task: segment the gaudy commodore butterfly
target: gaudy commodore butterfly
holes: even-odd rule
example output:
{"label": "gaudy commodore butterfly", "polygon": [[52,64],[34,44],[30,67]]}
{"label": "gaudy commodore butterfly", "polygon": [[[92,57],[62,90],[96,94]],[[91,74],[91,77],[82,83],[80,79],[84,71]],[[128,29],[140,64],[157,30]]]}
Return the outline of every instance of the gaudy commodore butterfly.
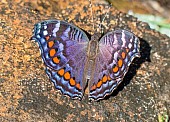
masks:
{"label": "gaudy commodore butterfly", "polygon": [[112,93],[121,82],[123,78],[127,72],[130,65],[132,61],[135,57],[140,57],[139,48],[139,39],[132,33],[126,30],[120,29],[108,32],[101,37],[97,34],[92,35],[90,39],[83,30],[76,26],[67,22],[58,20],[46,20],[35,25],[33,34],[32,39],[37,41],[39,45],[41,51],[41,55],[44,62],[46,66],[46,72],[50,79],[55,85],[56,89],[60,90],[63,94],[71,97],[72,99],[77,98],[81,100],[84,94],[86,88],[88,83],[89,99],[97,101]]}

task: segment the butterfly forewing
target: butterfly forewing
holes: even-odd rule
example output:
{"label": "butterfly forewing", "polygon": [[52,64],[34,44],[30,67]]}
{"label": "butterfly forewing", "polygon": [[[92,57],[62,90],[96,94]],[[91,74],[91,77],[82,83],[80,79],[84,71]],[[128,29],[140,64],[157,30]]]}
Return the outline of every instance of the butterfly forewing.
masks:
{"label": "butterfly forewing", "polygon": [[125,74],[127,73],[129,66],[134,58],[140,56],[139,49],[139,41],[137,37],[132,33],[126,30],[114,30],[116,31],[109,32],[102,37],[99,42],[99,52],[95,60],[95,63],[94,76],[91,78],[89,86],[89,98],[93,100],[97,100],[102,99],[107,95],[111,94],[113,91],[118,85],[122,80]]}
{"label": "butterfly forewing", "polygon": [[32,38],[38,42],[41,51],[41,55],[46,66],[46,72],[51,80],[54,84],[56,88],[60,90],[62,93],[67,95],[71,97],[72,98],[82,98],[85,85],[86,84],[82,81],[84,72],[85,63],[87,59],[87,54],[86,52],[89,40],[86,35],[82,30],[75,26],[70,24],[63,21],[55,20],[48,20],[43,22],[42,22],[35,25],[34,30],[34,34]]}

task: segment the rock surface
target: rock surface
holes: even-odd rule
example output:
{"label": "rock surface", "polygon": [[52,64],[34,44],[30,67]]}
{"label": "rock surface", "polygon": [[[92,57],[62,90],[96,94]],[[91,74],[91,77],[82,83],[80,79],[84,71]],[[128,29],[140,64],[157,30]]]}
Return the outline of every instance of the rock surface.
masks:
{"label": "rock surface", "polygon": [[86,94],[82,101],[74,100],[64,96],[55,89],[52,83],[48,78],[44,71],[45,67],[40,56],[39,48],[36,42],[30,40],[34,24],[43,20],[50,19],[55,19],[64,20],[74,24],[86,31],[90,34],[94,34],[91,10],[88,0],[81,0],[78,2],[74,0],[67,1],[63,0],[57,2],[53,0],[32,1],[24,0],[14,0],[13,2],[2,0],[0,4],[0,84],[0,121],[46,121],[50,122],[57,121],[105,121],[126,122],[124,121],[132,122],[136,121],[141,122],[157,122],[157,116],[163,112],[170,113],[170,54],[170,38],[155,31],[150,29],[147,24],[139,21],[134,17],[118,11],[113,8],[109,9],[107,3],[103,2],[104,5],[92,5],[95,25],[95,28],[98,28],[98,24],[100,24],[103,17],[107,17],[102,24],[103,32],[107,32],[117,28],[127,29],[131,31],[140,38],[140,48],[141,58],[136,58],[131,65],[129,71],[126,75],[123,82],[119,86],[113,93],[113,94],[105,99],[98,102],[89,102]]}

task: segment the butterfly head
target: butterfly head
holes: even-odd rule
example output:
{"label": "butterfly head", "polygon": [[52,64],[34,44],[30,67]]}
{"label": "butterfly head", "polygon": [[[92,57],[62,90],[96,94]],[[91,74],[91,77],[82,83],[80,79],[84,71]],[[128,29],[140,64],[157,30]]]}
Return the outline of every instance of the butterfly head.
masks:
{"label": "butterfly head", "polygon": [[98,42],[100,40],[101,36],[101,34],[99,33],[94,33],[91,37],[91,41],[97,41]]}

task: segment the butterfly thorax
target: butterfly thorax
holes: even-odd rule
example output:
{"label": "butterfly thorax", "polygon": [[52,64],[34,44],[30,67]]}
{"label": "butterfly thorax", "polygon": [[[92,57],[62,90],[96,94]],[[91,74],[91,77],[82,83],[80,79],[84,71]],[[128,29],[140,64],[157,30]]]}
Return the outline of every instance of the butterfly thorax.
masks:
{"label": "butterfly thorax", "polygon": [[89,41],[88,52],[87,50],[88,53],[87,54],[90,60],[96,59],[94,58],[96,57],[98,53],[99,43],[98,42],[100,41],[98,41],[100,37],[100,35],[98,34],[94,34],[91,38],[90,43]]}

